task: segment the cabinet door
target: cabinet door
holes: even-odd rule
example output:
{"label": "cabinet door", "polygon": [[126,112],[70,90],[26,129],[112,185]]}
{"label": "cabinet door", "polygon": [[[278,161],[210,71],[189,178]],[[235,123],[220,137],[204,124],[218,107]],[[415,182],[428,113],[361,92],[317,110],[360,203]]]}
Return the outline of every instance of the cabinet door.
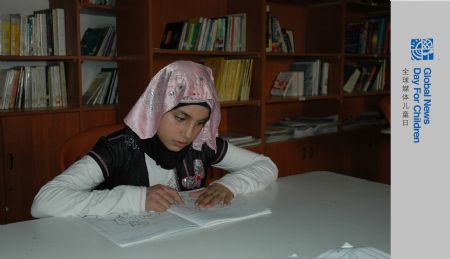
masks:
{"label": "cabinet door", "polygon": [[63,142],[69,137],[79,132],[79,117],[78,113],[59,113],[55,114],[18,116],[5,117],[2,119],[3,148],[5,199],[6,222],[12,222],[31,219],[30,208],[34,197],[42,185],[58,174],[56,167],[56,155]]}
{"label": "cabinet door", "polygon": [[373,129],[371,130],[355,130],[343,133],[341,141],[341,160],[342,162],[341,171],[346,174],[361,178],[387,183],[390,181],[390,140],[389,135],[380,134],[380,129]]}
{"label": "cabinet door", "polygon": [[266,144],[266,149],[265,154],[272,159],[277,166],[279,171],[279,177],[287,176],[306,172],[310,171],[311,165],[311,157],[313,154],[311,141],[307,139],[301,139],[297,140],[290,140],[271,143]]}

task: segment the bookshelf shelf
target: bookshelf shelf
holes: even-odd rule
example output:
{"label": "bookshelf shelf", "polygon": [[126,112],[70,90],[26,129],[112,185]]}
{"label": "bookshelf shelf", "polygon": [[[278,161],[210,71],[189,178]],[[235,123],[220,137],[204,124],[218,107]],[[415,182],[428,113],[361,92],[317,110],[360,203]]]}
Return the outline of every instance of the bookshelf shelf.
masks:
{"label": "bookshelf shelf", "polygon": [[116,61],[117,59],[116,57],[110,56],[81,56],[80,60],[83,62],[84,61]]}
{"label": "bookshelf shelf", "polygon": [[260,57],[262,53],[256,52],[238,52],[216,51],[198,51],[178,50],[162,49],[158,48],[154,48],[152,52],[156,55],[164,55],[185,56],[192,56],[196,55],[207,56],[233,56],[242,57],[240,56],[249,57]]}
{"label": "bookshelf shelf", "polygon": [[357,93],[346,93],[342,96],[345,98],[351,98],[362,97],[379,96],[383,96],[390,95],[390,91],[386,91],[388,90],[384,91],[373,92]]}
{"label": "bookshelf shelf", "polygon": [[314,101],[323,100],[337,101],[340,99],[339,95],[329,95],[325,96],[318,96],[298,97],[282,97],[272,96],[266,100],[266,103],[283,103],[302,102]]}
{"label": "bookshelf shelf", "polygon": [[0,56],[0,61],[65,61],[69,62],[78,60],[76,56]]}
{"label": "bookshelf shelf", "polygon": [[232,107],[245,106],[261,106],[261,101],[257,100],[250,100],[248,101],[222,101],[220,104],[222,108]]}

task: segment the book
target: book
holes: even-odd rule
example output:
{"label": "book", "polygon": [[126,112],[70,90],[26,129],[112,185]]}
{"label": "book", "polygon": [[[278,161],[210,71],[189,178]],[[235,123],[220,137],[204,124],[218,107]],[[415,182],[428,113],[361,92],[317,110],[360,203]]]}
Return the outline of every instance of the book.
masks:
{"label": "book", "polygon": [[225,207],[221,205],[211,208],[196,208],[195,203],[196,198],[189,197],[189,192],[180,192],[185,204],[184,206],[174,205],[166,212],[161,213],[152,211],[139,214],[113,214],[101,217],[97,216],[87,216],[79,218],[96,231],[120,247],[125,247],[156,239],[170,236],[176,233],[197,229],[206,228],[221,224],[244,220],[264,215],[270,214],[272,211],[268,208],[248,203],[243,195],[235,197],[231,204]]}
{"label": "book", "polygon": [[288,93],[290,88],[292,88],[293,81],[295,77],[295,73],[291,71],[282,71],[280,72],[279,72],[272,86],[272,88],[270,92],[272,96],[287,96],[287,92]]}
{"label": "book", "polygon": [[320,94],[323,95],[327,95],[328,93],[328,83],[329,71],[329,67],[330,63],[328,62],[323,62],[322,65],[321,73],[320,88]]}
{"label": "book", "polygon": [[361,70],[358,68],[353,67],[349,66],[347,66],[344,68],[345,72],[344,70],[345,76],[344,74],[345,79],[345,83],[343,87],[343,90],[347,93],[352,93],[354,90],[359,78],[361,74]]}
{"label": "book", "polygon": [[170,23],[166,24],[164,33],[160,44],[160,48],[165,49],[177,49],[181,40],[182,40],[183,27],[185,23],[186,22],[173,22],[175,23]]}
{"label": "book", "polygon": [[109,29],[109,27],[99,27],[97,28],[89,28],[84,32],[83,37],[80,44],[81,52],[82,55],[95,56],[97,53]]}
{"label": "book", "polygon": [[304,75],[304,96],[317,96],[319,93],[320,76],[321,64],[321,60],[317,59],[312,60],[301,60],[294,62],[291,66],[291,71],[303,71]]}

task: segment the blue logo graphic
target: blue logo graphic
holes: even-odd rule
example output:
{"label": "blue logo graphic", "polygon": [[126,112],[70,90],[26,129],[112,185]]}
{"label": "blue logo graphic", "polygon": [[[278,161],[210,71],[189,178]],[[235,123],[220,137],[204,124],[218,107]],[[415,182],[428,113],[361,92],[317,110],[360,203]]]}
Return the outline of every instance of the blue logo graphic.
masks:
{"label": "blue logo graphic", "polygon": [[411,39],[411,59],[414,60],[433,60],[434,58],[434,45],[433,38],[427,38],[423,39]]}

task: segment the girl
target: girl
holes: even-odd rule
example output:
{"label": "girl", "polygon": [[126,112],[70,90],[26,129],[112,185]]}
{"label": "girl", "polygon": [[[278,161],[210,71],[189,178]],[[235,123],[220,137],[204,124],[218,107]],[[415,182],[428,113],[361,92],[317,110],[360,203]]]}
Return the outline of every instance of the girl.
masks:
{"label": "girl", "polygon": [[[229,204],[234,196],[263,189],[277,178],[278,171],[276,166],[269,158],[232,145],[218,136],[218,128],[220,121],[220,104],[216,94],[211,70],[207,67],[190,61],[175,61],[159,71],[153,78],[145,91],[124,120],[126,128],[100,139],[89,153],[41,188],[34,200],[31,210],[33,217],[66,216],[105,215],[111,213],[137,213],[150,210],[162,212],[166,210],[174,203],[183,204],[179,191],[201,189],[191,193],[196,199],[196,206],[201,207],[212,207],[219,203]],[[207,170],[211,165],[231,172],[204,189]]]}

